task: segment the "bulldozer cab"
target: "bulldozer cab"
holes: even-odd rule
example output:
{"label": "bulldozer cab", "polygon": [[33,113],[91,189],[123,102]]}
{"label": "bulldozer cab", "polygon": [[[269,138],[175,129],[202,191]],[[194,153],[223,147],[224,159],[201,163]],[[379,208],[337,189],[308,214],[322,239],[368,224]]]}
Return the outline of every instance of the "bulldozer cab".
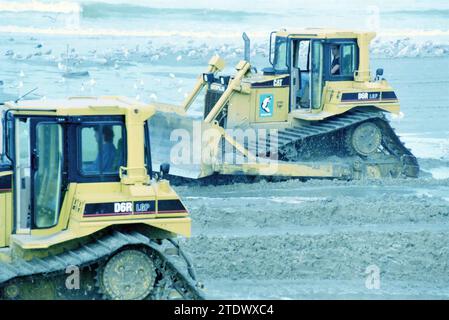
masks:
{"label": "bulldozer cab", "polygon": [[[69,182],[87,183],[119,181],[119,167],[125,165],[124,158],[125,150],[122,142],[125,135],[125,126],[123,117],[91,116],[79,117],[76,121],[63,117],[27,115],[14,115],[10,113],[5,119],[6,123],[6,155],[14,165],[14,185],[18,187],[15,191],[14,197],[15,209],[15,229],[18,234],[27,234],[33,229],[45,229],[53,227],[58,224],[64,193]],[[70,145],[65,141],[71,141]]]}
{"label": "bulldozer cab", "polygon": [[[86,98],[77,98],[61,100],[24,102],[23,105],[9,104],[2,113],[2,151],[0,165],[0,248],[10,245],[10,237],[29,242],[40,241],[38,245],[51,246],[52,242],[40,240],[34,236],[51,236],[55,245],[62,242],[57,236],[76,238],[117,224],[132,223],[147,224],[164,230],[162,218],[157,222],[157,217],[167,218],[164,213],[168,213],[173,224],[167,229],[177,228],[180,233],[188,233],[189,219],[179,199],[166,180],[159,180],[150,183],[152,169],[151,165],[150,132],[147,121],[154,113],[154,107],[123,99],[106,97],[102,99]],[[179,222],[171,217],[182,217]]]}
{"label": "bulldozer cab", "polygon": [[2,157],[2,171],[14,173],[5,180],[4,192],[11,191],[12,184],[16,186],[14,194],[14,223],[12,227],[17,234],[28,234],[31,230],[52,228],[58,224],[64,195],[69,182],[89,183],[102,182],[114,182],[119,181],[119,167],[125,165],[125,151],[123,140],[125,133],[125,126],[123,116],[85,116],[74,119],[57,116],[41,116],[34,114],[15,114],[11,112],[5,112],[3,117],[4,129],[4,147]]}
{"label": "bulldozer cab", "polygon": [[319,110],[323,107],[322,98],[323,89],[327,81],[337,82],[340,81],[354,81],[355,77],[355,73],[358,69],[359,55],[357,40],[357,36],[344,38],[341,34],[336,37],[317,34],[295,34],[283,32],[272,32],[270,40],[270,58],[271,68],[264,69],[264,75],[280,75],[287,74],[290,78],[290,110],[303,109]]}

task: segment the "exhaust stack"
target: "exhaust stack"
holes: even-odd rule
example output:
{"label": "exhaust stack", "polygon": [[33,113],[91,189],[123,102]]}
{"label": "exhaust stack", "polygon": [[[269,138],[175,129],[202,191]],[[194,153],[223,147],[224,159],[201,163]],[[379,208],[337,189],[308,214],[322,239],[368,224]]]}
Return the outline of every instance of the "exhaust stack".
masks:
{"label": "exhaust stack", "polygon": [[250,40],[245,31],[242,35],[242,36],[244,43],[244,60],[249,63],[250,63]]}

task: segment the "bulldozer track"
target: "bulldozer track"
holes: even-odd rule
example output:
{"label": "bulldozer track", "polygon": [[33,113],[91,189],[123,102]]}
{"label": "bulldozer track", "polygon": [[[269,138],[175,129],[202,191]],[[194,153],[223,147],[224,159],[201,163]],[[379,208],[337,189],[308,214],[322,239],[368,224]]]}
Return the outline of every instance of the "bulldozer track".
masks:
{"label": "bulldozer track", "polygon": [[[305,145],[307,141],[313,138],[322,137],[326,135],[334,135],[338,132],[343,132],[364,122],[371,121],[381,128],[383,135],[382,142],[383,152],[388,154],[394,156],[397,161],[401,163],[402,169],[402,175],[410,177],[416,177],[419,171],[419,167],[417,159],[405,145],[396,134],[383,113],[379,111],[353,110],[346,113],[316,122],[312,122],[299,126],[288,127],[278,131],[277,143],[270,143],[271,138],[267,137],[265,141],[256,141],[248,146],[248,150],[255,154],[260,152],[259,147],[260,143],[267,143],[268,147],[262,149],[269,150],[270,154],[281,154],[290,147],[297,149],[297,146]],[[366,162],[372,160],[368,157],[360,157],[359,161]],[[295,162],[303,159],[292,158],[284,160]]]}
{"label": "bulldozer track", "polygon": [[[189,261],[183,257],[184,253],[179,255],[187,265],[187,272],[181,270],[180,262],[172,256],[164,254],[165,247],[155,242],[138,232],[113,231],[113,232],[75,249],[66,251],[58,255],[49,256],[44,258],[34,258],[29,261],[23,259],[17,258],[10,263],[6,263],[0,262],[0,289],[4,289],[8,284],[17,279],[22,279],[28,276],[37,277],[54,277],[65,273],[67,267],[76,266],[83,268],[102,263],[106,261],[109,257],[119,250],[127,246],[142,246],[153,253],[158,271],[162,276],[156,285],[155,288],[148,298],[157,299],[169,299],[172,290],[176,290],[182,299],[202,300],[206,298],[197,283]],[[174,247],[180,252],[179,246]]]}

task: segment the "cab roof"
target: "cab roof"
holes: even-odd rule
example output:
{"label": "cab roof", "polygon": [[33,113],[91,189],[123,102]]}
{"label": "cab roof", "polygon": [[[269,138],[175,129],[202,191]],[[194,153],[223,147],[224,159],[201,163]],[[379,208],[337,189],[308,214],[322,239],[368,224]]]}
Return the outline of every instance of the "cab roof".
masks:
{"label": "cab roof", "polygon": [[5,109],[11,109],[21,114],[43,114],[41,113],[62,116],[67,116],[76,115],[80,116],[97,115],[124,115],[131,111],[139,110],[139,113],[145,114],[149,117],[155,112],[155,108],[151,105],[146,104],[126,97],[69,97],[71,98],[59,99],[24,100],[17,102],[5,102]]}
{"label": "cab roof", "polygon": [[370,38],[375,38],[376,32],[360,31],[342,29],[320,28],[305,28],[303,29],[282,29],[276,32],[277,36],[285,37],[289,36],[293,38],[302,38],[300,37],[313,38],[327,39],[334,38],[358,38],[361,36],[367,36]]}

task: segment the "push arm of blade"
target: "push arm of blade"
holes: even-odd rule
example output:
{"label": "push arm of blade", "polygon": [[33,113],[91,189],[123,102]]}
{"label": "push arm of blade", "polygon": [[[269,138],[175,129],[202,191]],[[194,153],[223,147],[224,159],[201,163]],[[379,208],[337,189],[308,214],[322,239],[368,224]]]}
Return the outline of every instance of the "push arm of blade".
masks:
{"label": "push arm of blade", "polygon": [[241,81],[245,75],[250,69],[251,67],[250,63],[242,60],[236,67],[237,71],[236,75],[230,82],[227,88],[221,96],[220,98],[211,110],[207,116],[204,121],[207,123],[211,123],[221,111],[235,90],[240,87]]}
{"label": "push arm of blade", "polygon": [[257,160],[256,159],[255,155],[250,152],[249,150],[244,147],[239,143],[232,137],[228,134],[226,132],[222,127],[218,126],[218,128],[220,131],[225,140],[233,146],[246,157],[247,157],[250,162],[254,162]]}
{"label": "push arm of blade", "polygon": [[[184,101],[182,106],[186,112],[190,107],[197,97],[198,95],[206,84],[202,76],[199,76],[193,90],[189,95]],[[225,64],[224,60],[219,57],[217,54],[210,59],[208,68],[206,72],[207,73],[214,73],[214,74],[223,70],[225,66]]]}

